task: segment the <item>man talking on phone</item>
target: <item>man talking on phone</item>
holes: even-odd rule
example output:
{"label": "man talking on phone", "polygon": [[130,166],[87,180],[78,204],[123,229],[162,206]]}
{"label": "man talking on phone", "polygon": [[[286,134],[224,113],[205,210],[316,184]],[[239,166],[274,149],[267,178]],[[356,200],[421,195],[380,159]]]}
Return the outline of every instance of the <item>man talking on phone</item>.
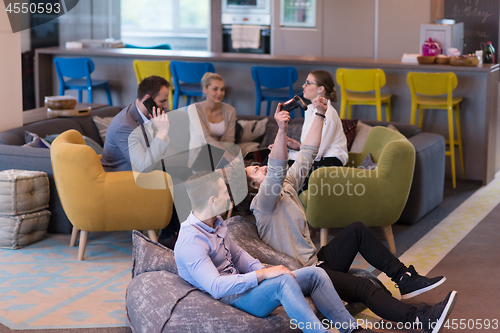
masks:
{"label": "man talking on phone", "polygon": [[[126,107],[114,117],[107,131],[101,159],[101,163],[107,172],[122,171],[128,171],[132,170],[131,158],[129,148],[129,136],[138,127],[144,127],[144,124],[151,121],[154,125],[156,130],[155,136],[149,144],[148,154],[142,154],[143,161],[138,160],[137,154],[132,155],[133,164],[136,171],[147,172],[147,169],[154,169],[154,164],[159,163],[161,159],[166,153],[169,141],[168,135],[169,125],[167,114],[163,110],[168,108],[169,82],[163,78],[158,76],[150,76],[140,82],[137,92],[137,99]],[[156,109],[151,115],[143,103],[151,97],[156,104]]]}
{"label": "man talking on phone", "polygon": [[[151,76],[142,80],[138,87],[136,100],[118,113],[111,122],[106,134],[101,160],[101,164],[107,172],[122,171],[128,171],[149,172],[153,170],[162,170],[168,172],[174,178],[170,170],[165,170],[164,160],[168,154],[169,139],[168,134],[170,126],[167,115],[169,90],[170,83],[164,78],[157,76]],[[159,241],[165,245],[173,248],[178,230],[180,226],[175,207],[170,224],[161,233]],[[178,176],[186,179],[190,174]]]}

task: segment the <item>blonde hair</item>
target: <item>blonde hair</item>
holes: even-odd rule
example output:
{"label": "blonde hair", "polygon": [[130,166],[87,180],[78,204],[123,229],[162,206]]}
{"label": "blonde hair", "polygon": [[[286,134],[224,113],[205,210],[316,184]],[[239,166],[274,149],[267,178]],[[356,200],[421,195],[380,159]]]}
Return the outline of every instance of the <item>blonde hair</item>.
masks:
{"label": "blonde hair", "polygon": [[218,80],[224,82],[223,78],[218,74],[216,73],[206,72],[203,76],[201,80],[202,89],[203,88],[208,88],[208,87],[211,83],[212,80]]}

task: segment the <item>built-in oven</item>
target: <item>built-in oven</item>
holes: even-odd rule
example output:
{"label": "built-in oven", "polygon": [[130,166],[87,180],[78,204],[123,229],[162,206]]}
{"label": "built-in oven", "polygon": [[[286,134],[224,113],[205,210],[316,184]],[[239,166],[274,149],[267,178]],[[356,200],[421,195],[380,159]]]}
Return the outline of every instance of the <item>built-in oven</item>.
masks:
{"label": "built-in oven", "polygon": [[233,48],[232,33],[233,26],[228,24],[225,25],[223,25],[223,52],[240,53],[266,54],[270,54],[270,44],[271,34],[269,26],[260,26],[260,46],[257,48]]}
{"label": "built-in oven", "polygon": [[[222,13],[221,22],[223,26],[223,52],[257,53],[270,54],[271,31],[270,29],[271,21],[271,0],[222,0]],[[232,37],[233,25],[251,25],[260,27],[260,46],[251,48],[237,48],[233,47]]]}

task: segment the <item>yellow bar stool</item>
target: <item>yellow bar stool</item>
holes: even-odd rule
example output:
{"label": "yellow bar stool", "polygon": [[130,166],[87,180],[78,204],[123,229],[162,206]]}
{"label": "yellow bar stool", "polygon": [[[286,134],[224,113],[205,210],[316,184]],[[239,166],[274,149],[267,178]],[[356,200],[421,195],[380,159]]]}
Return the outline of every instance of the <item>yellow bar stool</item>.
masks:
{"label": "yellow bar stool", "polygon": [[[418,126],[422,129],[423,115],[424,109],[440,109],[447,110],[449,138],[446,142],[451,149],[445,153],[451,158],[451,167],[453,188],[456,188],[455,151],[455,142],[458,145],[463,176],[465,177],[464,159],[463,150],[461,127],[459,103],[462,101],[462,97],[453,97],[453,91],[456,87],[458,82],[454,72],[436,73],[409,72],[407,76],[407,82],[410,89],[412,105],[411,106],[411,124],[415,125],[416,120],[417,110],[420,110],[419,115]],[[455,140],[453,115],[455,116],[457,140]],[[438,96],[446,94],[446,97],[438,97]]]}
{"label": "yellow bar stool", "polygon": [[[385,104],[386,116],[386,121],[391,121],[391,103],[390,105],[391,94],[381,94],[380,90],[386,83],[386,77],[383,69],[355,69],[339,68],[336,73],[336,80],[341,89],[341,95],[340,118],[346,119],[346,106],[347,108],[347,119],[351,119],[352,113],[352,105],[375,105],[377,112],[377,120],[382,122],[382,104]],[[371,91],[375,91],[375,93],[368,93]]]}
{"label": "yellow bar stool", "polygon": [[134,60],[133,64],[138,84],[145,78],[152,75],[156,75],[164,78],[170,83],[168,100],[169,104],[169,109],[173,111],[173,87],[172,76],[170,70],[170,61],[152,61]]}

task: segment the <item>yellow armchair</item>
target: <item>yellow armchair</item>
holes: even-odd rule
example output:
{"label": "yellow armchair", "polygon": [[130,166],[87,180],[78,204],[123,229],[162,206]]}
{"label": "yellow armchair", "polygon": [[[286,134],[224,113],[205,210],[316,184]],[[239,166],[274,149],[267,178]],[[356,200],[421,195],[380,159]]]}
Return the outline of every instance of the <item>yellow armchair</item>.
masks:
{"label": "yellow armchair", "polygon": [[114,172],[105,172],[100,162],[100,158],[91,147],[87,146],[81,134],[75,130],[69,130],[58,136],[51,145],[50,153],[55,183],[62,206],[73,227],[70,246],[74,246],[79,232],[81,230],[78,256],[78,260],[83,260],[86,245],[89,232],[103,231],[140,230],[148,230],[148,234],[151,239],[157,241],[155,229],[162,229],[170,223],[173,207],[173,199],[168,185],[171,181],[169,175],[160,171],[154,171],[148,174],[141,174],[142,181],[147,182],[146,178],[160,179],[165,184],[156,184],[156,189],[149,189],[138,186],[132,171]]}
{"label": "yellow armchair", "polygon": [[[310,225],[316,228],[321,228],[321,246],[327,243],[328,228],[341,228],[359,220],[369,227],[377,226],[382,227],[392,253],[396,252],[391,226],[399,219],[407,200],[412,182],[415,163],[415,150],[412,144],[400,133],[384,127],[375,127],[370,131],[365,145],[361,153],[349,153],[349,162],[347,167],[330,167],[317,169],[310,176],[308,190],[301,193],[300,198],[305,208],[307,219]],[[377,165],[374,170],[358,168],[369,152]]]}

